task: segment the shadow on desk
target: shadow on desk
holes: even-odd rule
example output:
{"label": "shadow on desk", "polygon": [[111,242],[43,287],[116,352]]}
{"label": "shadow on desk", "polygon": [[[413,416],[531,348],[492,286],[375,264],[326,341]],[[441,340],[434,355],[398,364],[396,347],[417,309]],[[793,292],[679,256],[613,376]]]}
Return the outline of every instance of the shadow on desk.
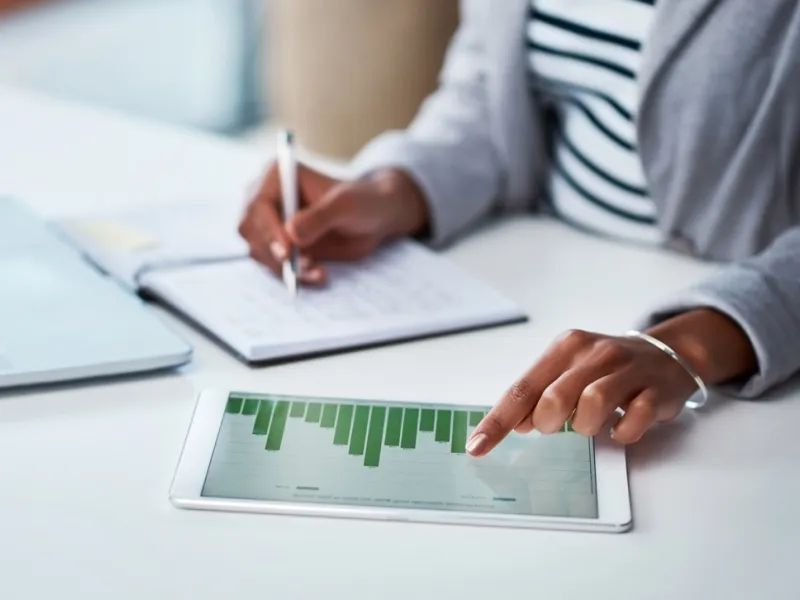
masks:
{"label": "shadow on desk", "polygon": [[[752,400],[713,395],[706,406],[696,411],[686,410],[674,421],[658,425],[651,429],[642,440],[628,449],[628,463],[631,470],[645,469],[663,463],[688,460],[698,468],[743,467],[758,467],[775,466],[775,454],[763,450],[767,448],[774,449],[793,439],[795,423],[800,419],[800,376],[761,398]],[[782,418],[776,419],[772,413],[778,411]],[[770,423],[769,429],[762,426],[765,421]]]}
{"label": "shadow on desk", "polygon": [[689,438],[695,428],[702,426],[698,415],[692,414],[683,414],[674,421],[656,425],[648,432],[642,440],[628,449],[628,462],[629,470],[636,470],[650,467],[657,463],[668,462],[676,456]]}
{"label": "shadow on desk", "polygon": [[196,397],[196,390],[185,376],[185,368],[157,371],[142,374],[114,376],[95,379],[4,390],[0,391],[0,421],[5,425],[35,421],[43,422],[89,414],[96,416],[112,413],[127,414],[131,411],[148,410],[148,406],[179,403],[189,406]]}
{"label": "shadow on desk", "polygon": [[135,383],[141,383],[156,380],[162,381],[171,378],[178,378],[184,375],[191,364],[176,368],[171,367],[143,372],[107,376],[73,380],[0,389],[0,401],[6,398],[42,395],[52,392],[73,392],[77,390],[90,390],[94,388],[116,384]]}

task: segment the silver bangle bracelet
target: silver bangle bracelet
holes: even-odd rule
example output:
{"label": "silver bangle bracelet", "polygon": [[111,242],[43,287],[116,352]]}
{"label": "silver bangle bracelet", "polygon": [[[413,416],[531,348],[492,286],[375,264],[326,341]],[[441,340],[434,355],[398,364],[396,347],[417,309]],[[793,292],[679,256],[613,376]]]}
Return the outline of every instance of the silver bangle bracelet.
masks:
{"label": "silver bangle bracelet", "polygon": [[699,402],[694,400],[694,396],[687,401],[686,406],[692,409],[701,408],[707,401],[709,396],[707,388],[701,377],[697,373],[688,362],[683,359],[679,354],[666,344],[655,338],[643,332],[633,330],[626,333],[626,337],[633,337],[638,338],[654,346],[669,356],[674,360],[679,363],[695,382],[700,391],[701,399]]}

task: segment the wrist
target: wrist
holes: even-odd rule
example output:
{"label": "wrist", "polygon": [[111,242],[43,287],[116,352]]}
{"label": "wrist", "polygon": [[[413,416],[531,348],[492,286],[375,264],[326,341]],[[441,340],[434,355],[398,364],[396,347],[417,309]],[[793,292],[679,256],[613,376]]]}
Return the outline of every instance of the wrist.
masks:
{"label": "wrist", "polygon": [[649,329],[647,333],[668,345],[686,361],[690,364],[704,382],[710,385],[720,384],[751,375],[757,371],[757,359],[752,344],[743,329],[729,317],[715,310],[703,308],[680,314]]}
{"label": "wrist", "polygon": [[388,237],[418,236],[426,231],[429,221],[429,211],[427,201],[421,189],[407,172],[399,169],[386,169],[375,174],[372,179],[377,186],[380,195],[389,208],[388,218],[389,224]]}

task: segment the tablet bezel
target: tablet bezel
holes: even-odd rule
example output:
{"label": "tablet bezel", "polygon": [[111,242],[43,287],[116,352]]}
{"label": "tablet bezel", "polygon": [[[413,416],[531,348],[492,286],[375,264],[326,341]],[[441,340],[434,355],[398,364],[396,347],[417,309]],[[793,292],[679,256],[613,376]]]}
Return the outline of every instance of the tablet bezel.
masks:
{"label": "tablet bezel", "polygon": [[[558,529],[620,533],[629,530],[632,524],[625,449],[606,434],[595,437],[595,462],[598,510],[598,519],[544,516],[394,508],[248,500],[202,496],[202,491],[228,400],[229,394],[263,396],[270,393],[208,390],[199,394],[170,491],[170,501],[178,508],[261,513],[280,515],[355,518],[365,519],[514,527],[522,528]],[[326,398],[326,401],[358,401],[352,398]],[[320,399],[297,396],[298,400]]]}

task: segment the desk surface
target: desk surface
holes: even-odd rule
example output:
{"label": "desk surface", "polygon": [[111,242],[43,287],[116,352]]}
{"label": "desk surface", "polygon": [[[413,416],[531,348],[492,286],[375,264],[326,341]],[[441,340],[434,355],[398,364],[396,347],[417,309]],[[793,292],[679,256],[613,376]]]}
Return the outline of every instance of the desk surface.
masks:
{"label": "desk surface", "polygon": [[[789,389],[764,402],[715,401],[701,414],[685,414],[675,423],[655,430],[629,452],[635,528],[625,535],[503,530],[180,511],[168,504],[167,493],[198,391],[210,387],[414,400],[431,398],[476,403],[493,402],[559,331],[572,327],[622,331],[661,295],[702,277],[709,269],[675,256],[623,247],[579,234],[553,222],[523,218],[493,224],[448,251],[448,255],[522,304],[532,317],[528,324],[260,369],[249,369],[184,324],[174,324],[197,347],[194,363],[172,374],[3,395],[0,401],[0,591],[9,600],[56,597],[140,599],[301,598],[513,598],[516,592],[526,597],[635,599],[714,598],[798,598],[793,555],[800,536],[800,441],[795,425],[800,419],[800,393]],[[0,93],[0,191],[22,199],[48,217],[99,209],[208,198],[238,202],[267,159],[233,142],[162,127],[6,90]]]}

